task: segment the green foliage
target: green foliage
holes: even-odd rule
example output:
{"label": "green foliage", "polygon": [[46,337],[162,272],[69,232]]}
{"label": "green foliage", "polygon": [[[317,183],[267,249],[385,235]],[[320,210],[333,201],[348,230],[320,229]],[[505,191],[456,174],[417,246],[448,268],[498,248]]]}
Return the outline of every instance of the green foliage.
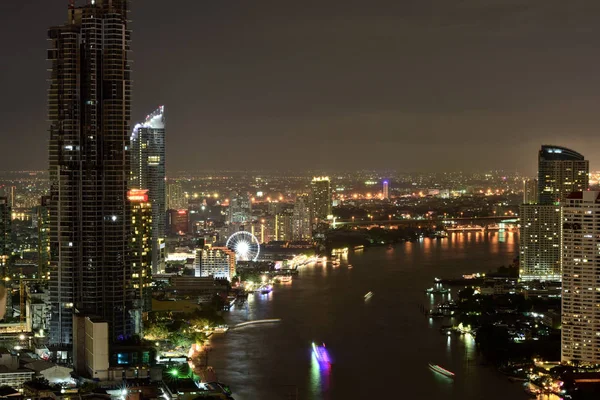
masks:
{"label": "green foliage", "polygon": [[145,339],[154,341],[167,339],[169,336],[169,329],[164,324],[160,323],[153,323],[151,322],[146,325],[144,332],[145,333],[144,337]]}

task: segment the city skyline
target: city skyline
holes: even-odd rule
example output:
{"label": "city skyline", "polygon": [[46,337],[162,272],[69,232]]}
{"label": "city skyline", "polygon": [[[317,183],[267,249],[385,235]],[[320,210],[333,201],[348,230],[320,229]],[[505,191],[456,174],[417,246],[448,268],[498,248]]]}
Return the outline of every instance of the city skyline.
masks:
{"label": "city skyline", "polygon": [[[185,15],[156,1],[149,0],[137,6],[131,16],[136,41],[133,48],[135,91],[133,120],[142,120],[146,111],[164,103],[170,110],[168,153],[173,170],[192,169],[195,147],[223,148],[232,143],[226,166],[241,169],[250,163],[266,169],[284,162],[289,169],[302,170],[307,165],[323,168],[369,167],[432,171],[481,169],[485,163],[495,169],[506,167],[506,158],[515,159],[511,167],[533,174],[536,164],[527,157],[541,143],[555,143],[571,148],[589,148],[586,142],[594,136],[599,120],[593,107],[598,100],[593,88],[597,82],[593,49],[598,48],[594,12],[599,6],[588,1],[562,2],[555,1],[503,4],[497,1],[478,2],[468,1],[453,6],[439,0],[426,6],[412,1],[393,3],[381,0],[381,13],[369,9],[365,2],[346,1],[342,11],[333,4],[310,3],[302,7],[263,1],[249,5],[191,3]],[[47,50],[42,28],[47,20],[64,20],[67,2],[35,0],[26,4],[6,2],[0,6],[0,20],[7,31],[16,33],[7,44],[14,61],[0,66],[3,87],[12,94],[0,102],[0,113],[6,132],[0,139],[0,147],[28,148],[29,158],[9,154],[0,161],[0,169],[45,169],[46,118],[43,90],[46,76],[35,60],[43,61]],[[600,159],[600,152],[592,147],[587,152],[590,161]],[[178,21],[176,29],[155,29],[168,21]],[[211,151],[205,160],[210,165],[222,161]],[[283,155],[273,150],[288,145],[296,151]],[[257,162],[252,155],[259,151],[271,154]],[[528,140],[516,147],[515,141],[525,136]],[[29,25],[17,24],[26,17]],[[421,154],[430,155],[425,163]],[[183,58],[187,63],[171,62]]]}

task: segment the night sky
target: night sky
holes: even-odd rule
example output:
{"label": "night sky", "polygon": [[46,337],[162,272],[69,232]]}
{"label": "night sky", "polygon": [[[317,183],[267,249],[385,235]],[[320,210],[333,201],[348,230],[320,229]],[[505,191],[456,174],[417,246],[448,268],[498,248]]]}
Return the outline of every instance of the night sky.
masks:
{"label": "night sky", "polygon": [[[242,169],[335,169],[386,168],[408,171],[478,170],[499,168],[534,174],[538,146],[543,142],[571,147],[590,158],[593,169],[600,167],[599,129],[600,125],[600,0],[255,0],[133,0],[132,7],[134,93],[133,124],[162,103],[168,112],[167,170]],[[0,122],[0,169],[45,169],[47,165],[46,78],[46,28],[66,22],[67,0],[0,0]]]}

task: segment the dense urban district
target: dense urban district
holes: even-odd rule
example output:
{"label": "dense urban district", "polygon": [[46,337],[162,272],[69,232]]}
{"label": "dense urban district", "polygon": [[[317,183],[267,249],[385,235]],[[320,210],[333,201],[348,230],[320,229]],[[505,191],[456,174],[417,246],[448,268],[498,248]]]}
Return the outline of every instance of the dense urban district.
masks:
{"label": "dense urban district", "polygon": [[[405,173],[401,171],[306,171],[302,173],[263,171],[175,171],[166,167],[168,105],[151,110],[143,121],[132,123],[129,12],[128,0],[91,0],[82,6],[70,1],[66,23],[49,28],[48,116],[49,120],[48,169],[44,171],[8,171],[0,173],[0,398],[233,399],[238,388],[228,386],[209,363],[210,341],[242,326],[271,323],[278,319],[248,320],[229,327],[227,314],[256,296],[269,296],[297,280],[301,270],[318,264],[337,269],[348,254],[409,242],[440,241],[471,232],[519,233],[519,249],[510,265],[498,265],[497,270],[432,278],[431,287],[419,289],[434,307],[422,305],[414,313],[442,321],[441,334],[468,336],[476,340],[480,362],[515,382],[522,382],[528,393],[574,399],[598,398],[600,388],[600,173],[591,173],[584,155],[561,146],[541,145],[536,178],[509,171],[424,173]],[[312,354],[324,370],[333,362],[327,346],[313,342]],[[441,365],[430,364],[431,373],[454,379],[454,373]],[[379,294],[367,292],[365,302]]]}

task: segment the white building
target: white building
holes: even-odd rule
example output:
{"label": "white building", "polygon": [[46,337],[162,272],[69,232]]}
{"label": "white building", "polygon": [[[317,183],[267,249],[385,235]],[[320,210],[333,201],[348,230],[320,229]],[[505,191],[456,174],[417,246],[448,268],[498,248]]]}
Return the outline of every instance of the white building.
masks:
{"label": "white building", "polygon": [[568,363],[577,361],[586,364],[600,364],[600,304],[600,259],[600,191],[585,191],[573,193],[567,198],[563,208],[562,261],[562,333],[561,354],[562,362]]}
{"label": "white building", "polygon": [[203,248],[196,251],[195,268],[195,277],[207,277],[211,276],[216,279],[219,278],[225,278],[230,280],[235,276],[236,270],[236,256],[233,251],[226,247],[213,247],[208,245]]}
{"label": "white building", "polygon": [[521,223],[520,236],[520,278],[524,281],[539,280],[560,281],[561,277],[560,261],[561,257],[560,238],[561,231],[560,226],[561,207],[557,205],[524,204],[520,208]]}

